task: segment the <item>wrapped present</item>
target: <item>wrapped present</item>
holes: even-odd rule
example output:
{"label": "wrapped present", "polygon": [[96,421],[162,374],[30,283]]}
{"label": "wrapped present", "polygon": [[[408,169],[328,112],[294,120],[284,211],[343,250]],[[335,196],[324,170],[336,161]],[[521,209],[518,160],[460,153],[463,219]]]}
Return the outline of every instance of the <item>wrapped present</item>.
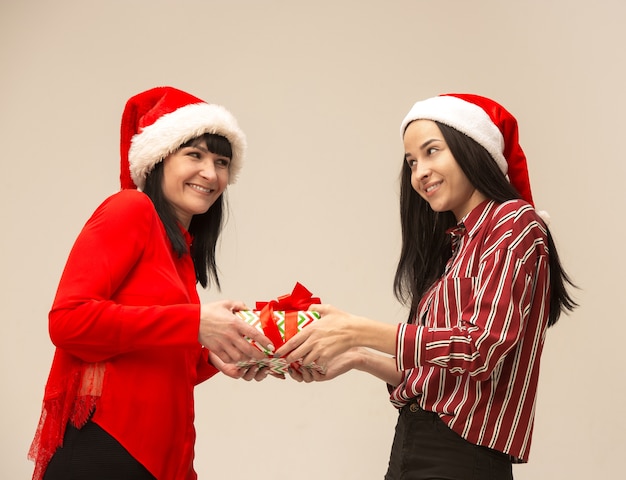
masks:
{"label": "wrapped present", "polygon": [[[269,302],[257,302],[255,310],[247,310],[235,312],[237,316],[264,333],[272,342],[275,348],[280,347],[299,331],[320,317],[319,313],[307,310],[310,305],[321,303],[319,298],[314,297],[301,283],[297,283],[292,292]],[[322,369],[314,363],[303,366],[300,362],[294,362],[289,366],[283,358],[274,358],[269,350],[250,339],[249,341],[269,357],[263,359],[237,363],[240,368],[247,368],[254,365],[270,368],[270,372],[281,375],[285,374],[290,366],[298,371],[302,367],[316,370],[323,373]]]}

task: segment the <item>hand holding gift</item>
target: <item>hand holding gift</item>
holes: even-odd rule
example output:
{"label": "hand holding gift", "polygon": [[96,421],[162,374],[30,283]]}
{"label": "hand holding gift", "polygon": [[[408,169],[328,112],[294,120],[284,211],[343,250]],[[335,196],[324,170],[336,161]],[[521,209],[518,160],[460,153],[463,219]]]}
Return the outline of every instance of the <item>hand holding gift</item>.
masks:
{"label": "hand holding gift", "polygon": [[[252,381],[250,380],[260,381],[264,380],[271,372],[266,368],[259,368],[252,362],[250,368],[240,368],[237,364],[224,362],[216,355],[212,352],[210,352],[209,357],[210,363],[223,373],[225,375],[234,379],[242,379],[246,381]],[[271,375],[281,378],[285,377],[273,374]]]}
{"label": "hand holding gift", "polygon": [[198,336],[198,340],[201,344],[219,357],[222,362],[233,363],[250,358],[257,359],[264,357],[257,349],[252,347],[246,339],[252,337],[257,342],[266,345],[268,349],[274,349],[269,340],[255,329],[240,320],[233,312],[245,308],[244,303],[227,300],[202,304],[200,308],[200,322]]}
{"label": "hand holding gift", "polygon": [[[311,292],[300,283],[296,284],[291,294],[284,295],[268,302],[257,302],[255,310],[242,310],[234,313],[239,317],[265,334],[276,348],[280,347],[302,329],[320,317],[317,312],[307,311],[310,305],[320,303],[320,299],[312,296]],[[248,368],[255,364],[259,367],[267,367],[273,374],[284,375],[290,367],[299,372],[301,368],[312,369],[323,374],[323,369],[314,362],[309,362],[304,365],[296,359],[289,363],[283,358],[275,358],[271,352],[253,340],[248,341],[266,354],[266,358],[247,361],[238,363],[237,366],[241,368]]]}

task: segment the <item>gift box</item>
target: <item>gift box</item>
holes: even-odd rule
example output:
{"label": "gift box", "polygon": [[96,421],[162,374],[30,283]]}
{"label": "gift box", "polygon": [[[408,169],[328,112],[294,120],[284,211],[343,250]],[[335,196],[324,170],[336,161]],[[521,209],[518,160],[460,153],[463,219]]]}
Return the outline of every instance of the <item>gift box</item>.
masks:
{"label": "gift box", "polygon": [[[245,311],[234,312],[236,315],[265,334],[273,343],[276,349],[288,340],[300,330],[320,317],[317,312],[309,311],[277,311],[265,312],[262,310],[249,310]],[[254,345],[266,354],[269,357],[261,360],[242,362],[237,363],[239,367],[247,368],[255,364],[260,367],[268,367],[272,373],[281,374],[286,374],[289,367],[283,358],[272,358],[273,353],[252,340],[248,340]],[[296,369],[303,367],[299,362],[295,362],[291,366]],[[305,366],[305,368],[318,368],[315,364]]]}
{"label": "gift box", "polygon": [[[235,312],[236,315],[265,334],[272,342],[276,349],[281,346],[298,332],[321,317],[317,312],[307,310],[310,305],[321,303],[319,298],[312,296],[311,292],[298,282],[291,293],[268,302],[256,302],[256,310],[246,310]],[[306,365],[296,362],[288,365],[284,358],[273,358],[273,353],[249,338],[250,342],[266,354],[267,358],[260,360],[253,360],[236,364],[241,368],[247,368],[254,365],[269,368],[272,373],[284,375],[290,366],[295,369],[306,368],[313,369],[322,372],[321,368],[314,363]]]}

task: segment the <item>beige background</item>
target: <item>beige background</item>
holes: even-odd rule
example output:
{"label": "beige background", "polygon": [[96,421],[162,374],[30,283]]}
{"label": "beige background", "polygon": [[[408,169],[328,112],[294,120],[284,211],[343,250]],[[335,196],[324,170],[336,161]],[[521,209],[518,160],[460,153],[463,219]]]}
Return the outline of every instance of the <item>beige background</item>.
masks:
{"label": "beige background", "polygon": [[[432,1],[163,1],[151,0],[67,1],[2,0],[0,7],[0,133],[2,144],[0,186],[2,220],[0,329],[1,347],[0,478],[29,478],[33,466],[25,457],[36,423],[53,350],[47,334],[47,315],[69,248],[94,207],[118,188],[119,119],[126,98],[154,85],[170,84],[230,108],[249,137],[249,155],[240,181],[229,189],[231,213],[219,253],[224,291],[202,293],[204,300],[235,297],[250,304],[289,292],[299,280],[326,302],[391,323],[403,321],[405,313],[392,296],[392,281],[399,248],[398,175],[403,154],[397,126],[414,101],[443,92],[455,91],[481,93],[503,102],[519,119],[537,206],[549,211],[562,259],[582,289],[577,295],[582,307],[549,332],[543,363],[533,448],[529,465],[513,467],[517,479],[609,479],[623,476],[626,391],[621,339],[626,335],[624,307],[624,179],[626,172],[623,150],[625,98],[624,56],[626,5],[622,0]],[[332,382],[310,385],[272,379],[258,384],[217,377],[197,388],[197,469],[202,479],[381,479],[386,467],[396,416],[381,382],[356,371]]]}

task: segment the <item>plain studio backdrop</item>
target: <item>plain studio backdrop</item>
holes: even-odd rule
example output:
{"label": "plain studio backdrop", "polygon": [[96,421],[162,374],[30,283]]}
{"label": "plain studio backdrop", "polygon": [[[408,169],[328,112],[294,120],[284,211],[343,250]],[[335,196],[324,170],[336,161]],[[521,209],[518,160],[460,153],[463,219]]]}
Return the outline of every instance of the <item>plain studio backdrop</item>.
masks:
{"label": "plain studio backdrop", "polygon": [[[626,5],[622,0],[438,1],[217,1],[153,0],[67,1],[2,0],[0,8],[0,107],[2,223],[0,329],[1,342],[0,478],[30,479],[33,464],[25,459],[39,416],[44,386],[54,350],[47,333],[47,315],[68,253],[84,222],[104,198],[118,190],[120,116],[127,97],[156,85],[173,85],[231,110],[248,136],[249,150],[240,180],[228,189],[230,213],[218,253],[223,290],[201,292],[203,300],[235,298],[250,304],[289,293],[298,280],[328,304],[390,323],[404,322],[406,311],[393,297],[392,284],[399,248],[398,178],[403,154],[398,125],[414,101],[445,92],[474,92],[499,100],[518,118],[537,208],[550,212],[552,229],[565,266],[582,289],[575,294],[582,307],[549,331],[543,360],[530,464],[513,467],[516,479],[611,479],[623,476],[626,391],[622,345],[625,334],[625,263],[623,253],[626,162],[623,151]],[[352,372],[334,381],[309,385],[271,378],[257,384],[217,376],[196,388],[196,468],[201,479],[381,479],[386,468],[396,417],[383,383],[361,372]]]}

